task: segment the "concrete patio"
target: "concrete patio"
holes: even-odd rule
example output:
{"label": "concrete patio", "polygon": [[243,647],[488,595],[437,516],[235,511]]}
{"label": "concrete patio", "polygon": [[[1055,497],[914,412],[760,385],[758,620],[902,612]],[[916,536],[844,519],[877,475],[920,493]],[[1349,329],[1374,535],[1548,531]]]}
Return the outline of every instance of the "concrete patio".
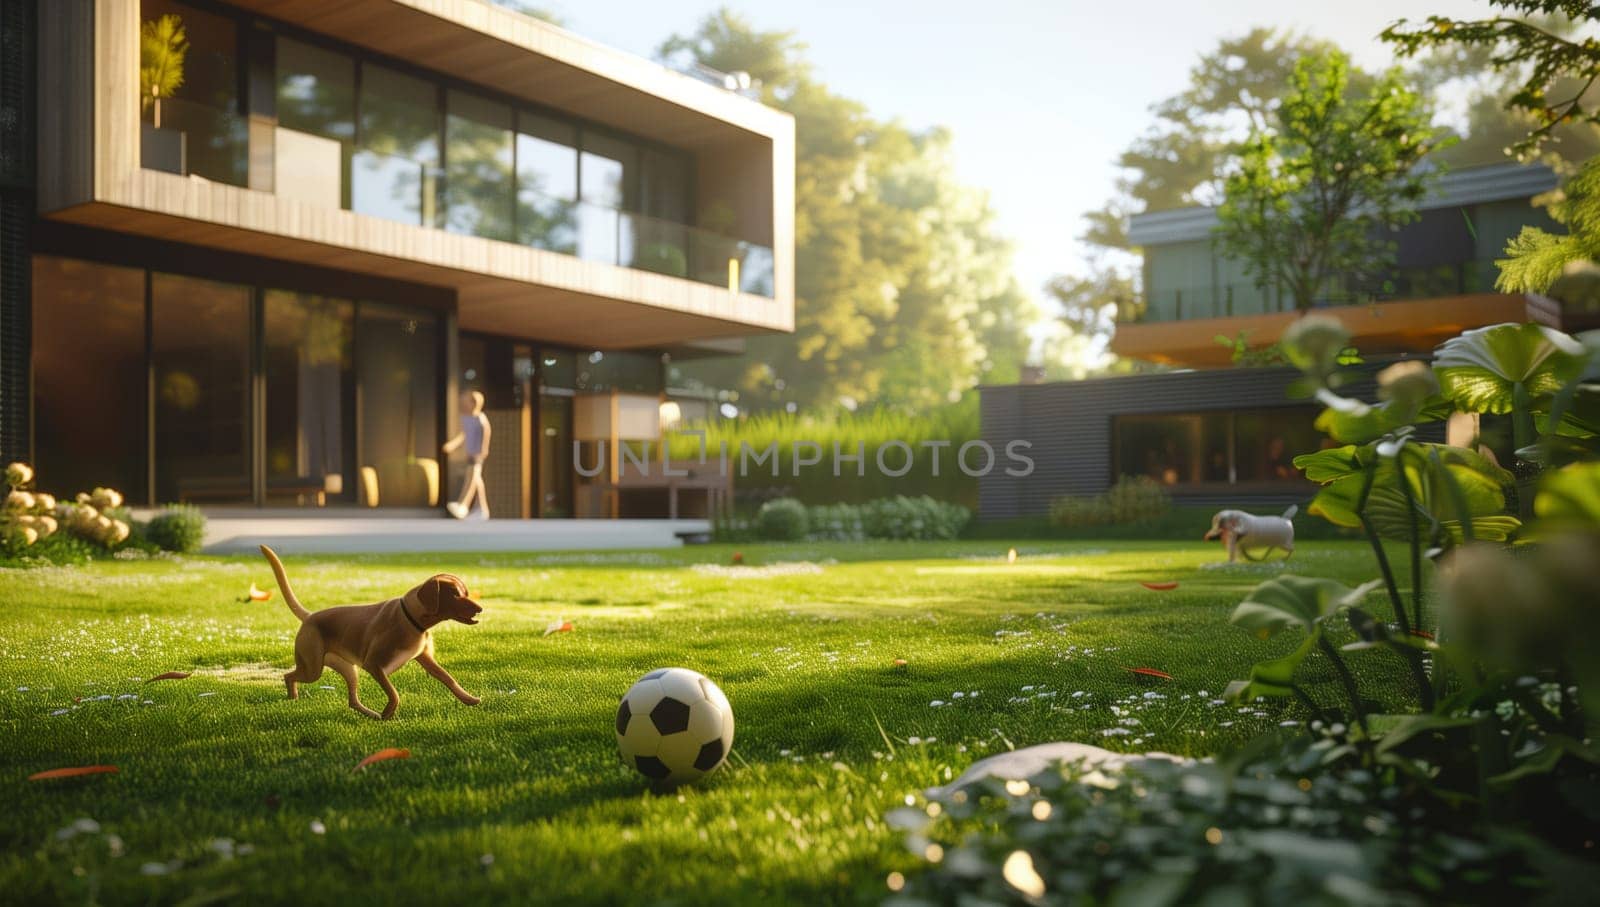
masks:
{"label": "concrete patio", "polygon": [[398,516],[271,515],[258,513],[209,511],[203,552],[213,554],[249,553],[266,543],[282,553],[311,554],[442,552],[486,552],[656,548],[679,547],[686,541],[709,538],[712,522],[702,519],[634,519],[604,520],[568,519],[523,520],[519,519],[457,520],[426,514]]}

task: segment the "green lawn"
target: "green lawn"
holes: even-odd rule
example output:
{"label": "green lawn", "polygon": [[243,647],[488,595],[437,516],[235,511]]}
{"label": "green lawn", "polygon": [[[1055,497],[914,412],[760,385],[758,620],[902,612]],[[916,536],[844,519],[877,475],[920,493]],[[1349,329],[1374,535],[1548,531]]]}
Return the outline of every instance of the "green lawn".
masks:
{"label": "green lawn", "polygon": [[[488,902],[871,902],[886,894],[885,875],[911,865],[882,816],[909,796],[1004,748],[1066,738],[1121,749],[1207,754],[1297,716],[1280,706],[1240,709],[1215,698],[1258,657],[1288,648],[1288,640],[1259,641],[1226,623],[1232,604],[1279,565],[1216,566],[1221,550],[1197,543],[1019,543],[1019,562],[1005,563],[1006,542],[930,544],[742,546],[746,566],[729,567],[734,547],[717,545],[671,551],[285,559],[298,593],[310,608],[391,597],[440,569],[462,575],[488,609],[480,626],[445,625],[437,633],[439,658],[483,704],[469,709],[414,665],[394,678],[404,700],[396,720],[380,723],[352,713],[334,671],[289,702],[281,686],[297,624],[275,593],[270,603],[239,602],[252,581],[268,588],[272,577],[260,557],[97,562],[90,567],[0,571],[0,903],[170,903],[193,897],[249,903]],[[656,792],[617,759],[612,728],[618,698],[641,673],[678,664],[713,677],[731,698],[738,720],[734,758],[708,780],[677,791]],[[1349,542],[1309,542],[1292,567],[1353,582],[1375,575],[1365,548]],[[36,770],[113,763],[120,774],[27,782]],[[409,747],[413,757],[350,771],[363,756],[386,747]],[[57,834],[82,816],[98,821],[101,834]],[[1127,667],[1170,671],[1173,682],[1140,680]],[[145,684],[140,680],[171,670],[195,671],[189,679]],[[574,633],[541,635],[558,616],[575,621]],[[1137,581],[1178,580],[1177,591],[1148,592]],[[381,708],[377,684],[363,679],[363,699]],[[107,853],[114,833],[123,855]]]}

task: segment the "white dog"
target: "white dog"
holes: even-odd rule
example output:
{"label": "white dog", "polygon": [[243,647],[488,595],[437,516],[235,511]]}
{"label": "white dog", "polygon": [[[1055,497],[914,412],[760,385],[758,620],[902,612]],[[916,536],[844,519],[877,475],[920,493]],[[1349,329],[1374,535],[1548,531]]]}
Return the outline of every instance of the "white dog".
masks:
{"label": "white dog", "polygon": [[[1222,539],[1227,549],[1229,563],[1236,562],[1240,554],[1251,560],[1264,559],[1274,549],[1284,550],[1286,560],[1294,551],[1294,529],[1291,521],[1298,508],[1291,505],[1281,516],[1262,516],[1231,509],[1219,511],[1213,518],[1211,529],[1203,536],[1203,540]],[[1251,557],[1246,548],[1263,551],[1259,558]]]}

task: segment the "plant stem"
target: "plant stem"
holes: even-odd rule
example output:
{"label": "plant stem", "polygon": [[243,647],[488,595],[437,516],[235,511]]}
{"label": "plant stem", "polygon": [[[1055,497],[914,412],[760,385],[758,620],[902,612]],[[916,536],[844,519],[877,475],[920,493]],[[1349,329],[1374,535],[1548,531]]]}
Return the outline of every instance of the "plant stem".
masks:
{"label": "plant stem", "polygon": [[1403,447],[1396,456],[1396,467],[1406,504],[1409,521],[1410,571],[1412,584],[1413,616],[1413,625],[1420,629],[1422,625],[1422,593],[1423,589],[1421,537],[1415,493],[1405,473],[1403,462],[1407,449]]}
{"label": "plant stem", "polygon": [[[1376,476],[1377,462],[1375,459],[1367,468],[1363,487],[1355,509],[1368,541],[1373,550],[1385,583],[1385,587],[1394,612],[1403,632],[1409,635],[1411,628],[1393,571],[1379,537],[1366,512],[1366,507]],[[1403,484],[1406,480],[1402,473],[1400,480]]]}
{"label": "plant stem", "polygon": [[1366,744],[1370,746],[1371,738],[1364,708],[1360,700],[1356,683],[1345,662],[1325,636],[1318,634],[1318,645],[1333,664],[1350,701],[1354,717],[1363,732]]}

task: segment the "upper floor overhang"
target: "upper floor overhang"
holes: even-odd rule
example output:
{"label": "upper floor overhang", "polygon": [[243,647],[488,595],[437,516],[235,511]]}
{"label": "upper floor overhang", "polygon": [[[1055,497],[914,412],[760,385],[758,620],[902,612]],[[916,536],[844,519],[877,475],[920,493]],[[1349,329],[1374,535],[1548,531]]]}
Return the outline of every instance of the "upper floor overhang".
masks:
{"label": "upper floor overhang", "polygon": [[[1410,353],[1427,354],[1447,339],[1469,329],[1506,322],[1535,322],[1561,328],[1560,305],[1538,295],[1481,294],[1317,308],[1316,314],[1337,318],[1351,334],[1351,344],[1361,352]],[[1109,347],[1116,355],[1177,367],[1196,368],[1226,367],[1232,363],[1233,348],[1218,340],[1245,337],[1252,346],[1275,344],[1301,314],[1293,311],[1248,315],[1118,325]]]}
{"label": "upper floor overhang", "polygon": [[[728,284],[721,286],[514,243],[389,220],[276,192],[148,169],[141,165],[140,0],[54,0],[40,18],[40,70],[38,206],[41,216],[161,240],[393,278],[455,290],[462,328],[596,348],[663,346],[702,339],[790,331],[794,323],[794,122],[788,114],[481,0],[233,0],[229,6],[261,19],[261,25],[297,28],[547,109],[566,113],[693,153],[695,192],[728,198],[743,237],[770,248],[771,297],[745,291],[731,262]],[[252,141],[250,169],[260,166]]]}

